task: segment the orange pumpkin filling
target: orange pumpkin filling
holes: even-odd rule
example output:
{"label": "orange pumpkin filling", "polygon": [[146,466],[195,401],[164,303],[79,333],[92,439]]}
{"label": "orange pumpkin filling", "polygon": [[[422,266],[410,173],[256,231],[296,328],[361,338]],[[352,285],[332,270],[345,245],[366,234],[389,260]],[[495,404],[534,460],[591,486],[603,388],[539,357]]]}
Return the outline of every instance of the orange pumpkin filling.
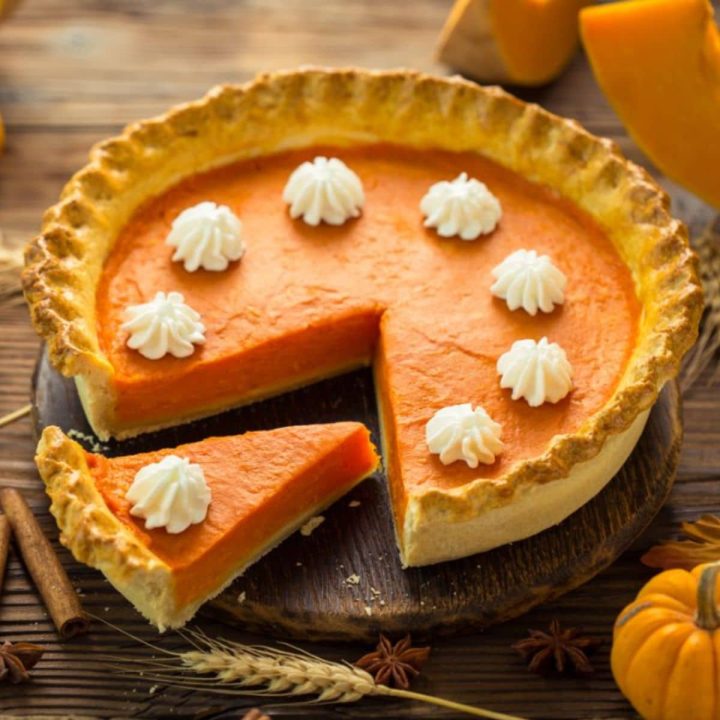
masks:
{"label": "orange pumpkin filling", "polygon": [[[640,310],[631,275],[604,231],[572,203],[479,155],[376,145],[352,148],[315,148],[252,159],[188,178],[141,208],[126,226],[109,257],[97,292],[101,347],[114,366],[118,416],[126,423],[167,420],[276,393],[374,360],[396,510],[404,493],[431,487],[452,488],[480,477],[495,478],[520,460],[541,454],[555,434],[571,433],[606,403],[620,380],[634,346]],[[283,186],[298,164],[319,154],[341,157],[362,179],[367,200],[361,217],[339,227],[311,226],[290,218],[282,197]],[[124,307],[147,301],[159,290],[183,292],[186,302],[203,316],[207,341],[187,359],[148,360],[126,347],[127,333],[120,329]],[[243,221],[246,255],[224,272],[186,272],[164,241],[173,219],[184,209],[207,199],[229,206]],[[495,232],[472,242],[442,238],[424,226],[418,203],[433,182],[452,179],[463,171],[483,181],[502,204],[503,216]],[[574,369],[574,390],[562,402],[531,408],[500,388],[495,362],[517,339],[546,337],[563,346]],[[482,405],[503,428],[504,451],[493,465],[472,470],[461,461],[445,467],[427,451],[424,438],[425,423],[440,407],[467,402]],[[548,254],[568,278],[564,305],[532,317],[520,309],[513,312],[490,292],[492,268],[520,247]]]}
{"label": "orange pumpkin filling", "polygon": [[[88,465],[98,488],[112,512],[136,534],[150,550],[172,569],[175,580],[175,595],[179,605],[184,605],[215,591],[241,568],[277,541],[302,518],[330,504],[376,468],[378,459],[366,429],[362,424],[346,422],[326,425],[296,426],[238,436],[212,438],[170,449],[111,459],[87,453]],[[137,472],[145,465],[157,462],[167,454],[176,454],[200,465],[212,495],[206,519],[178,534],[169,534],[163,529],[146,530],[144,520],[130,515],[131,503],[124,497]]]}

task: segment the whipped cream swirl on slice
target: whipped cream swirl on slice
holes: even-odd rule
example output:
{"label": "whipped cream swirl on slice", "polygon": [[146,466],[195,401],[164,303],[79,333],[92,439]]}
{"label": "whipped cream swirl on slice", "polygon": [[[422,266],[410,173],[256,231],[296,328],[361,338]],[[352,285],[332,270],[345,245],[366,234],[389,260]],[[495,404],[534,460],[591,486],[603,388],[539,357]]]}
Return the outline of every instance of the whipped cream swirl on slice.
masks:
{"label": "whipped cream swirl on slice", "polygon": [[146,303],[128,306],[124,312],[126,321],[121,325],[121,329],[130,333],[127,344],[130,348],[135,349],[146,358],[155,360],[161,358],[168,353],[179,358],[189,357],[194,351],[194,344],[203,344],[205,340],[205,328],[198,313],[185,303],[183,295],[178,292],[158,292],[152,300]]}
{"label": "whipped cream swirl on slice", "polygon": [[341,159],[318,156],[311,162],[304,162],[292,173],[283,191],[283,200],[290,205],[290,214],[293,219],[301,217],[307,225],[317,226],[321,221],[331,225],[341,225],[349,219],[359,216],[365,201],[364,191],[360,178]]}
{"label": "whipped cream swirl on slice", "polygon": [[441,181],[432,185],[421,201],[420,208],[426,218],[424,226],[435,228],[441,237],[450,237],[458,235],[462,240],[476,240],[480,235],[490,233],[495,229],[502,215],[501,205],[496,197],[490,192],[485,184],[475,179],[469,179],[467,173],[463,172],[454,181]]}
{"label": "whipped cream swirl on slice", "polygon": [[501,377],[501,388],[511,388],[513,401],[524,398],[531,407],[537,407],[546,402],[555,403],[564,398],[573,388],[572,378],[573,370],[565,352],[561,346],[555,343],[549,343],[547,338],[543,337],[539,342],[529,339],[516,341],[510,350],[502,355],[497,362],[497,370]]}
{"label": "whipped cream swirl on slice", "polygon": [[172,257],[172,261],[182,261],[186,271],[193,272],[201,268],[211,271],[225,271],[230,262],[238,260],[243,256],[245,249],[242,239],[242,223],[229,207],[209,201],[204,201],[181,212],[172,223],[171,230],[166,239],[166,244],[176,248]]}
{"label": "whipped cream swirl on slice", "polygon": [[538,309],[546,313],[551,313],[555,305],[564,303],[564,291],[567,284],[567,278],[552,262],[548,255],[538,255],[536,251],[520,249],[510,255],[492,270],[492,275],[496,280],[491,287],[491,292],[497,297],[505,300],[509,309],[513,311],[521,307],[533,317],[537,314]]}
{"label": "whipped cream swirl on slice", "polygon": [[504,448],[501,438],[501,425],[493,420],[481,406],[474,409],[470,403],[443,407],[426,424],[426,443],[431,453],[438,454],[441,461],[445,466],[459,460],[465,461],[470,468],[477,468],[479,463],[492,464],[497,456]]}
{"label": "whipped cream swirl on slice", "polygon": [[191,525],[202,522],[206,517],[209,504],[211,500],[211,492],[205,480],[202,467],[176,455],[168,455],[158,462],[144,466],[139,470],[126,494],[126,499],[133,504],[130,511],[133,516],[144,518],[146,529],[164,527],[168,533],[175,534],[181,533]]}

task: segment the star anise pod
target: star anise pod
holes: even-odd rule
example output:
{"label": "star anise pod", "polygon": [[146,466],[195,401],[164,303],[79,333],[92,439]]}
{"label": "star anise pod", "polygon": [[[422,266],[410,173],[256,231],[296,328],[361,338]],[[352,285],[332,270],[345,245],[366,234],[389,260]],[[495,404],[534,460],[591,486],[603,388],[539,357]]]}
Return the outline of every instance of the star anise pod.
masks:
{"label": "star anise pod", "polygon": [[412,679],[417,676],[430,655],[430,647],[412,647],[412,640],[409,633],[406,637],[394,644],[384,635],[380,634],[376,649],[360,658],[355,665],[371,674],[376,683],[393,687],[408,689]]}
{"label": "star anise pod", "polygon": [[8,681],[13,684],[19,684],[30,679],[29,671],[35,666],[45,651],[44,647],[24,642],[13,643],[6,641],[0,647],[0,682]]}
{"label": "star anise pod", "polygon": [[553,666],[557,672],[562,673],[568,670],[573,670],[577,674],[585,676],[590,675],[594,672],[594,668],[588,659],[587,654],[597,648],[601,644],[601,640],[583,635],[580,628],[571,628],[562,629],[558,620],[554,618],[550,624],[548,632],[537,630],[529,630],[529,637],[511,645],[528,663],[528,670],[540,674],[545,674],[552,670]]}

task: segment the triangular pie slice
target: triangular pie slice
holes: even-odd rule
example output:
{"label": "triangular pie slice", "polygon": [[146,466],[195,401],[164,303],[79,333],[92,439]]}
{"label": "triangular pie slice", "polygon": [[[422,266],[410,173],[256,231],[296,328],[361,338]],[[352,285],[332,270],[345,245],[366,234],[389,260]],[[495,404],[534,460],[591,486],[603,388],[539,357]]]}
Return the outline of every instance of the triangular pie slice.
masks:
{"label": "triangular pie slice", "polygon": [[[367,429],[360,423],[344,422],[277,429],[209,439],[164,450],[114,458],[88,452],[53,425],[44,430],[35,459],[52,501],[51,510],[61,530],[61,540],[78,560],[102,571],[111,583],[161,630],[182,626],[205,601],[215,596],[250,565],[282,541],[315,514],[324,509],[377,469],[379,460]],[[212,497],[205,519],[178,534],[169,534],[164,528],[146,529],[144,520],[130,515],[131,504],[124,496],[139,469],[173,453],[201,466]]]}

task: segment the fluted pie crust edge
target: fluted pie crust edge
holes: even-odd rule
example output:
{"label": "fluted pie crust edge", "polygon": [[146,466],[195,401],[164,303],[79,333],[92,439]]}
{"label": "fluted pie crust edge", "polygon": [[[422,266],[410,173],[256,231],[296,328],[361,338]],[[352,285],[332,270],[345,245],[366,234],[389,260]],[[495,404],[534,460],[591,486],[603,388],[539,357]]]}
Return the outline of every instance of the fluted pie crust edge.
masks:
{"label": "fluted pie crust edge", "polygon": [[[547,185],[588,213],[604,228],[632,273],[643,309],[635,351],[618,386],[606,405],[572,434],[556,436],[542,456],[518,463],[494,482],[477,480],[450,491],[430,489],[409,498],[404,528],[396,528],[403,561],[416,566],[484,550],[475,530],[463,532],[489,513],[514,506],[540,486],[576,474],[595,462],[601,473],[595,481],[596,493],[614,474],[634,446],[648,412],[664,383],[678,373],[682,357],[694,342],[702,309],[702,293],[685,226],[669,214],[669,198],[644,170],[623,157],[611,141],[594,137],[573,121],[555,116],[535,105],[523,103],[496,87],[484,88],[459,78],[439,78],[408,71],[306,69],[262,75],[245,85],[216,87],[201,100],[180,106],[159,117],[132,124],[119,136],[99,144],[91,151],[90,162],[67,183],[59,202],[45,213],[41,234],[27,246],[23,283],[34,326],[47,343],[51,363],[65,375],[75,377],[88,418],[99,437],[128,437],[158,426],[120,428],[114,417],[113,368],[99,348],[95,314],[95,293],[104,262],[119,232],[143,200],[161,193],[186,176],[255,155],[319,144],[353,145],[378,141],[456,151],[477,151],[534,182]],[[526,536],[505,520],[501,543]],[[567,515],[590,498],[579,491],[564,505]],[[180,422],[216,412],[218,407],[207,407],[175,420]]]}

